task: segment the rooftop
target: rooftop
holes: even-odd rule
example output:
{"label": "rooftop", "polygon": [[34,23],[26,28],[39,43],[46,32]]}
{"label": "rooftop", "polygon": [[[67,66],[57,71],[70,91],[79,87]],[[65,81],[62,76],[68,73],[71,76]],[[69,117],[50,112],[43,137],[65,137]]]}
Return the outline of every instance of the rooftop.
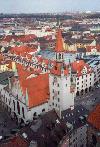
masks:
{"label": "rooftop", "polygon": [[92,112],[91,111],[88,117],[88,121],[92,126],[100,131],[100,104],[98,104]]}

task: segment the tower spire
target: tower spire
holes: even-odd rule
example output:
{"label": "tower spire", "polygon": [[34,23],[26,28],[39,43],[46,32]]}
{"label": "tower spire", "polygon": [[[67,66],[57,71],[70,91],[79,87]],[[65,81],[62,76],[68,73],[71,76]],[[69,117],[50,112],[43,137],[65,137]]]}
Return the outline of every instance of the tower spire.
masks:
{"label": "tower spire", "polygon": [[56,39],[56,44],[55,51],[58,52],[63,52],[64,50],[63,45],[63,41],[61,31],[60,27],[57,32]]}
{"label": "tower spire", "polygon": [[57,32],[56,38],[56,42],[55,53],[55,59],[57,62],[61,62],[65,59],[63,59],[64,57],[64,53],[63,42],[62,35],[60,27]]}

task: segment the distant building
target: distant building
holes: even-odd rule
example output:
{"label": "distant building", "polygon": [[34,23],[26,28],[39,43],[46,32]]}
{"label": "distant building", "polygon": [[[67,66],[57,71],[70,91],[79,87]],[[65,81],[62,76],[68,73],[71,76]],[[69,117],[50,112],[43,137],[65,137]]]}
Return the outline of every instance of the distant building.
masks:
{"label": "distant building", "polygon": [[99,103],[91,113],[90,111],[90,113],[87,120],[88,120],[89,125],[88,128],[88,147],[99,147],[100,145],[100,105]]}

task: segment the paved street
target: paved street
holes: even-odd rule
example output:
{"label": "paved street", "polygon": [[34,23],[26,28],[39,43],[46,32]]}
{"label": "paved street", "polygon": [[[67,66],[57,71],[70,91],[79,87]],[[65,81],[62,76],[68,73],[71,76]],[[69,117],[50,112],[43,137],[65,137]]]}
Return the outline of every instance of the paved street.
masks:
{"label": "paved street", "polygon": [[3,108],[2,107],[1,102],[0,101],[0,138],[1,136],[5,137],[11,135],[11,131],[12,129],[16,129],[17,127],[16,123],[14,123],[16,122],[11,119],[9,114],[7,113],[9,112],[5,112],[7,111]]}
{"label": "paved street", "polygon": [[100,103],[100,88],[97,89],[96,88],[93,92],[89,92],[89,93],[82,96],[79,96],[75,98],[75,105],[77,105],[81,104],[86,108],[89,110],[92,110],[95,106],[96,104]]}

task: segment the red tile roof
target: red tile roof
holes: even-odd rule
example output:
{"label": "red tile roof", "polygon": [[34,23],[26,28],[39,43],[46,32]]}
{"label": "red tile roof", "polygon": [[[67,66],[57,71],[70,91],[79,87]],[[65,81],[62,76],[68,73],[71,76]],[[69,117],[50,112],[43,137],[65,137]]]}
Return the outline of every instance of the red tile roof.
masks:
{"label": "red tile roof", "polygon": [[[49,95],[48,97],[49,89],[49,78],[48,74],[40,74],[41,72],[40,70],[34,71],[36,70],[31,71],[31,72],[23,68],[25,67],[21,66],[23,65],[17,64],[17,68],[18,72],[19,80],[22,91],[25,96],[26,92],[27,89],[27,91],[29,103],[29,107],[33,107],[41,104],[47,102]],[[32,76],[32,74],[36,74],[37,75],[36,77],[28,78],[31,74]]]}
{"label": "red tile roof", "polygon": [[100,130],[100,104],[98,104],[94,110],[89,114],[88,118],[88,122],[94,127],[99,130]]}
{"label": "red tile roof", "polygon": [[29,98],[29,107],[33,107],[41,104],[47,102],[48,98],[49,88],[49,83],[48,74],[44,74],[42,75],[38,75],[38,76],[33,78],[27,79],[25,83],[27,90]]}
{"label": "red tile roof", "polygon": [[82,75],[82,71],[85,66],[87,69],[88,74],[89,73],[93,72],[92,71],[91,67],[82,60],[78,60],[80,61],[76,61],[72,63],[72,69],[77,72],[77,75],[80,76]]}
{"label": "red tile roof", "polygon": [[4,58],[0,53],[0,62],[4,60]]}
{"label": "red tile roof", "polygon": [[56,40],[56,44],[55,51],[58,52],[64,52],[63,43],[62,36],[60,28],[57,32]]}
{"label": "red tile roof", "polygon": [[11,48],[10,52],[13,53],[17,54],[18,55],[24,55],[26,52],[26,54],[32,52],[36,51],[36,48],[35,50],[27,46],[22,46],[18,47],[19,46]]}
{"label": "red tile roof", "polygon": [[17,37],[17,41],[24,42],[30,42],[34,40],[36,38],[37,38],[34,34],[30,34],[28,35],[24,35],[18,38]]}
{"label": "red tile roof", "polygon": [[61,76],[62,70],[61,70],[63,67],[64,75],[68,75],[69,72],[67,66],[63,63],[55,63],[53,68],[51,69],[51,73],[58,76]]}
{"label": "red tile roof", "polygon": [[99,51],[100,53],[100,45],[96,45],[98,46],[87,46],[86,49],[87,52],[91,52],[92,49],[96,49],[98,53]]}
{"label": "red tile roof", "polygon": [[2,41],[5,41],[10,42],[13,38],[14,40],[15,41],[24,42],[22,43],[26,42],[30,42],[34,40],[36,38],[37,38],[34,34],[30,34],[28,35],[23,35],[19,36],[13,35],[9,35],[3,38]]}

